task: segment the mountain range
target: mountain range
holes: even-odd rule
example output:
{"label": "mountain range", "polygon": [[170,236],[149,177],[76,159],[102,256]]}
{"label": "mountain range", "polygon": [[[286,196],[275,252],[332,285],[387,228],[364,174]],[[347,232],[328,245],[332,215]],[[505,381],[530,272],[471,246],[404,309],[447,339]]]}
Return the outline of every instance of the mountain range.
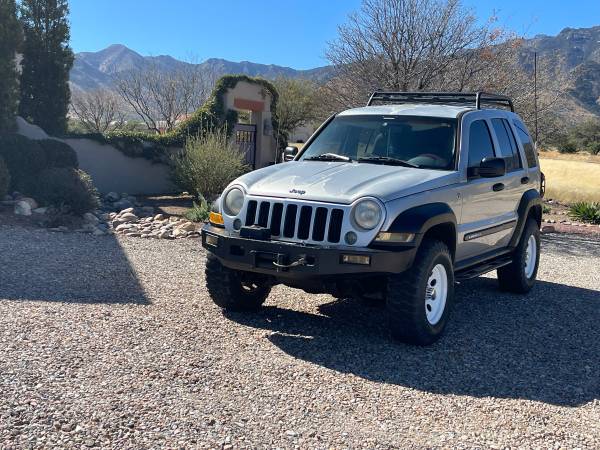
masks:
{"label": "mountain range", "polygon": [[[557,36],[539,35],[523,41],[521,56],[521,63],[525,66],[531,67],[534,52],[537,52],[539,58],[547,58],[557,65],[562,72],[571,74],[574,83],[569,95],[572,106],[588,114],[600,115],[600,25],[589,28],[565,28]],[[88,91],[100,88],[113,89],[115,76],[128,71],[156,66],[167,71],[190,64],[167,55],[155,56],[143,56],[123,45],[115,44],[97,52],[87,52],[77,53],[70,77],[71,84],[74,90]],[[331,66],[320,67],[307,70],[298,70],[288,67],[260,64],[246,61],[234,62],[223,59],[211,58],[198,65],[200,69],[217,77],[226,74],[243,74],[273,79],[279,76],[307,78],[318,82],[325,81],[332,76],[333,70]]]}

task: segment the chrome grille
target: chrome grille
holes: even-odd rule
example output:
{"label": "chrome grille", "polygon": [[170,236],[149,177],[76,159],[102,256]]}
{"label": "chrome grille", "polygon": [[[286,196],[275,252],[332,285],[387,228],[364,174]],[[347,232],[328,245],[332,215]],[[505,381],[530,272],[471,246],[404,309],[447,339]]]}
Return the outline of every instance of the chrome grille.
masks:
{"label": "chrome grille", "polygon": [[339,208],[326,207],[304,204],[299,204],[269,200],[249,200],[246,207],[245,226],[258,225],[262,227],[269,228],[273,237],[278,237],[306,241],[340,243],[344,214],[344,210]]}

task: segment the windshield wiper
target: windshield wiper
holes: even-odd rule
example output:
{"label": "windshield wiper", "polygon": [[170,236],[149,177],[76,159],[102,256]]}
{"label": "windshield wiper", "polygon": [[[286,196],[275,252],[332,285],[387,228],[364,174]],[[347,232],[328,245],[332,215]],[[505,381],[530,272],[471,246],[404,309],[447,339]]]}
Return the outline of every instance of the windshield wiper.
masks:
{"label": "windshield wiper", "polygon": [[368,157],[364,157],[358,158],[357,162],[374,163],[394,165],[415,168],[419,168],[420,166],[398,158],[389,157],[381,156],[372,156]]}
{"label": "windshield wiper", "polygon": [[353,160],[349,157],[333,153],[325,153],[320,155],[312,157],[305,158],[304,160],[309,161],[341,161],[350,162]]}

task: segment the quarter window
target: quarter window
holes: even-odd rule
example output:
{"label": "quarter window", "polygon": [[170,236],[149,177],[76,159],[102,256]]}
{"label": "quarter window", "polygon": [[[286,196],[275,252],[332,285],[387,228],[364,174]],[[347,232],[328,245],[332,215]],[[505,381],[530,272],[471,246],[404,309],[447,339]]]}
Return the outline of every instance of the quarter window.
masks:
{"label": "quarter window", "polygon": [[494,149],[493,144],[487,123],[483,120],[477,120],[472,123],[470,127],[469,142],[469,148],[468,167],[478,167],[483,159],[487,157],[494,157]]}
{"label": "quarter window", "polygon": [[517,131],[518,136],[521,143],[523,147],[528,166],[530,168],[537,166],[537,160],[534,147],[531,138],[528,133],[524,124],[518,120],[514,120],[513,122]]}
{"label": "quarter window", "polygon": [[507,173],[521,169],[521,164],[518,150],[514,136],[507,121],[504,119],[496,118],[498,119],[492,119],[492,124],[506,163]]}

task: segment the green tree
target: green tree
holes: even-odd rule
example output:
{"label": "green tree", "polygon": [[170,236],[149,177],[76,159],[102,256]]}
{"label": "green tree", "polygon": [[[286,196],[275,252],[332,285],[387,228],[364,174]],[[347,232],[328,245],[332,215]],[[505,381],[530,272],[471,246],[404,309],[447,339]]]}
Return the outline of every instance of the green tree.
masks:
{"label": "green tree", "polygon": [[22,0],[20,14],[24,35],[21,83],[21,99],[19,109],[20,115],[41,127],[50,134],[64,133],[67,129],[67,114],[70,101],[69,72],[73,64],[74,56],[69,44],[70,32],[67,16],[69,11],[67,0]]}
{"label": "green tree", "polygon": [[18,102],[18,75],[16,69],[16,54],[21,41],[21,30],[16,13],[16,4],[15,0],[0,0],[0,132],[12,131],[15,125],[14,121]]}
{"label": "green tree", "polygon": [[317,90],[315,84],[308,80],[291,78],[279,77],[273,83],[279,95],[277,106],[277,114],[279,122],[279,130],[287,139],[294,130],[299,127],[310,123],[318,119],[318,103],[316,100],[316,94]]}

